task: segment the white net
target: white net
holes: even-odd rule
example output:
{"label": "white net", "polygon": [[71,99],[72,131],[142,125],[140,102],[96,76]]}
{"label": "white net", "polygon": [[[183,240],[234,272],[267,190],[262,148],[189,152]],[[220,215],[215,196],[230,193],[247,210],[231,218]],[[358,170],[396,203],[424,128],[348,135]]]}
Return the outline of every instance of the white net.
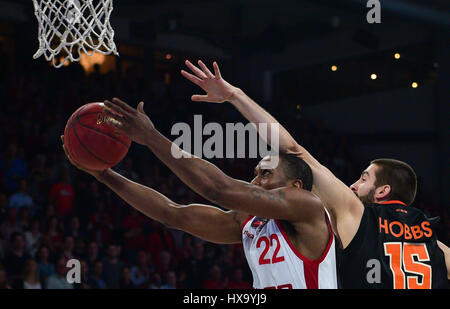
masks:
{"label": "white net", "polygon": [[68,61],[80,61],[82,52],[88,55],[98,52],[107,55],[112,53],[118,55],[117,49],[114,40],[114,32],[110,24],[110,18],[113,8],[113,0],[33,0],[35,11],[35,15],[38,21],[39,25],[38,37],[39,41],[39,48],[33,57],[35,59],[44,55],[47,61],[52,61],[54,66],[58,68],[62,66]]}

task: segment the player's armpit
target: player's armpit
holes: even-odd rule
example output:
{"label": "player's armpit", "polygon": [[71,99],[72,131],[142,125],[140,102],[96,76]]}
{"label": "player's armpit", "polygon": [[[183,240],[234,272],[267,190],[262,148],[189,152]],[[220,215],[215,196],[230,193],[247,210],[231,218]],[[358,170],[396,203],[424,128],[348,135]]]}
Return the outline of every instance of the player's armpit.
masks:
{"label": "player's armpit", "polygon": [[321,200],[330,213],[334,230],[337,232],[344,248],[350,243],[357,231],[364,211],[364,206],[360,200],[347,185],[346,185],[329,170],[325,167],[321,165],[311,164],[311,167],[314,181],[312,190]]}
{"label": "player's armpit", "polygon": [[230,244],[239,243],[242,241],[241,232],[241,226],[245,219],[249,215],[231,211],[224,211],[216,207],[200,204],[192,204],[188,205],[175,205],[174,218],[170,223],[171,227],[179,229],[207,241],[219,244]]}

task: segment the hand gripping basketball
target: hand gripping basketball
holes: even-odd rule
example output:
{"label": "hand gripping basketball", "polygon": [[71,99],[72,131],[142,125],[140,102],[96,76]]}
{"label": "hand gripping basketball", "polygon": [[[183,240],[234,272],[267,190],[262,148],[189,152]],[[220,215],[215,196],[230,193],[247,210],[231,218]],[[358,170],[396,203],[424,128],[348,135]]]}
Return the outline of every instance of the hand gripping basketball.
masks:
{"label": "hand gripping basketball", "polygon": [[115,127],[106,122],[108,118],[103,111],[105,107],[103,103],[94,102],[83,105],[74,112],[67,122],[64,132],[64,145],[72,160],[85,170],[96,171],[102,171],[118,164],[126,155],[131,144],[131,139]]}
{"label": "hand gripping basketball", "polygon": [[113,98],[112,101],[107,100],[103,101],[105,106],[103,111],[107,117],[106,117],[105,121],[118,129],[128,136],[131,140],[144,146],[148,140],[150,132],[155,128],[151,120],[144,112],[144,102],[139,102],[137,109],[133,108],[126,103],[117,98]]}
{"label": "hand gripping basketball", "polygon": [[99,171],[89,170],[82,167],[73,160],[70,156],[67,149],[64,144],[64,135],[62,135],[60,136],[62,143],[62,147],[64,151],[67,158],[71,163],[73,165],[80,170],[81,170],[97,178],[103,174],[106,170],[106,169],[103,171]]}

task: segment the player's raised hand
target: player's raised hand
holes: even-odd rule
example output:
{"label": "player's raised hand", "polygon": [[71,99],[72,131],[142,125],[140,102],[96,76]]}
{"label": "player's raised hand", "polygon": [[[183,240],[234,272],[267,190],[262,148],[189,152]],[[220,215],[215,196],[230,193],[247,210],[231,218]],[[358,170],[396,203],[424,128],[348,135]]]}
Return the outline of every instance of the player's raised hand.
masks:
{"label": "player's raised hand", "polygon": [[74,161],[71,157],[64,143],[64,135],[61,135],[60,137],[62,142],[62,146],[64,151],[67,158],[71,163],[73,165],[78,169],[90,174],[96,178],[98,178],[105,171],[99,171],[89,170],[84,168]]}
{"label": "player's raised hand", "polygon": [[139,102],[137,109],[133,108],[126,103],[117,98],[113,98],[111,101],[107,100],[104,101],[105,107],[103,111],[107,116],[106,122],[111,125],[117,128],[127,135],[132,140],[137,143],[144,145],[148,139],[150,131],[154,129],[153,123],[144,111],[144,102]]}
{"label": "player's raised hand", "polygon": [[214,74],[208,69],[204,63],[200,60],[198,62],[199,67],[193,65],[190,61],[186,60],[185,63],[188,68],[192,71],[193,74],[181,69],[181,74],[186,78],[203,89],[207,93],[204,95],[194,95],[191,97],[192,101],[200,101],[218,103],[222,103],[231,100],[237,88],[225,81],[222,77],[217,63],[213,62]]}

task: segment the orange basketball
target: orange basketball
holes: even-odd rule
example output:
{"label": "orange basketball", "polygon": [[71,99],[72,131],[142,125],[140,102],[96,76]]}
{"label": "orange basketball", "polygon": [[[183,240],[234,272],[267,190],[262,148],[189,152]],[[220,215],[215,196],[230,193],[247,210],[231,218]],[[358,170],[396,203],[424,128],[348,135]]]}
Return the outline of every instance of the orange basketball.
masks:
{"label": "orange basketball", "polygon": [[125,157],[131,144],[129,137],[104,121],[106,116],[103,112],[103,103],[89,103],[78,108],[71,116],[66,124],[64,136],[64,143],[71,158],[81,167],[91,170],[97,171],[106,169],[116,165]]}

